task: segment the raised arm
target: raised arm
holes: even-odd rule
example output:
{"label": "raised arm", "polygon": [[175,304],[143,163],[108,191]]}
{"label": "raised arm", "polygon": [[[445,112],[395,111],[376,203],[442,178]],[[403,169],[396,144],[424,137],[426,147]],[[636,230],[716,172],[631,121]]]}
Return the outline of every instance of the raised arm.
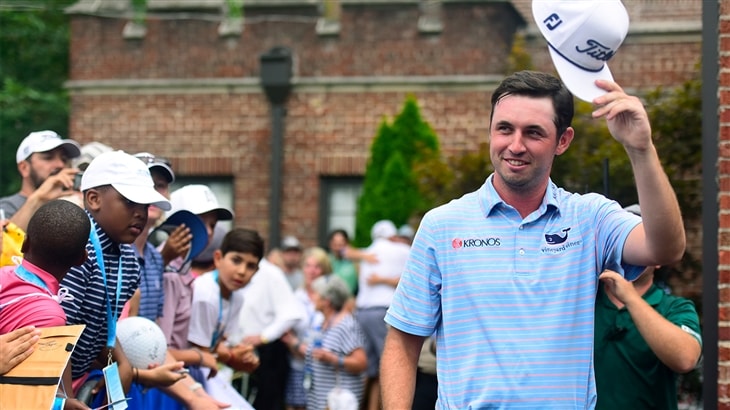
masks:
{"label": "raised arm", "polygon": [[639,98],[627,95],[617,83],[599,80],[595,84],[609,92],[593,101],[599,106],[593,113],[594,118],[605,117],[609,130],[614,138],[623,145],[631,162],[636,184],[643,222],[632,231],[624,247],[624,260],[631,264],[648,266],[671,264],[681,259],[685,250],[686,242],[684,227],[676,195],[662,167],[655,147],[652,141],[651,128],[646,110]]}

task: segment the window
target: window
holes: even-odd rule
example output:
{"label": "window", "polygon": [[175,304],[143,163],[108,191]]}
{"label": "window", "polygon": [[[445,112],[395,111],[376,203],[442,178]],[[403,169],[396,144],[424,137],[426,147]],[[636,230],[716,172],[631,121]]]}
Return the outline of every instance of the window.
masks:
{"label": "window", "polygon": [[362,190],[362,184],[363,182],[361,177],[322,177],[320,187],[321,187],[320,196],[320,219],[319,233],[320,243],[323,247],[327,246],[327,236],[333,229],[344,229],[352,239],[355,232],[355,222],[357,206],[357,202]]}

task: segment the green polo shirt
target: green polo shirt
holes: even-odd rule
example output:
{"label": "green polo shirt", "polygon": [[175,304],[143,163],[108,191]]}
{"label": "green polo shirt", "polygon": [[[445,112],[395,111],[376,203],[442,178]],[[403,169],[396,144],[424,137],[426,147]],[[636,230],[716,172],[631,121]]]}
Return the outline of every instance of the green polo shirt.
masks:
{"label": "green polo shirt", "polygon": [[[626,308],[617,309],[607,296],[601,283],[597,297],[596,306],[594,362],[597,393],[597,409],[678,409],[677,397],[676,374],[661,362],[651,350],[636,328]],[[643,299],[669,321],[681,327],[693,336],[702,344],[699,320],[694,304],[691,300],[667,294],[653,284],[648,291],[643,295]]]}

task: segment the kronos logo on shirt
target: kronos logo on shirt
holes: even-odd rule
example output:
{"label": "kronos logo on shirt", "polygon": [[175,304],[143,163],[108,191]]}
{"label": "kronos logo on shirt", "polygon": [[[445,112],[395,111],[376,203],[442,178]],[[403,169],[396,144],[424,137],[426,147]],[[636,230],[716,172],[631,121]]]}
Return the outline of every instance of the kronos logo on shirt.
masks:
{"label": "kronos logo on shirt", "polygon": [[452,240],[452,247],[455,249],[465,248],[480,247],[496,247],[501,246],[501,242],[500,238],[480,238],[466,239],[456,238]]}

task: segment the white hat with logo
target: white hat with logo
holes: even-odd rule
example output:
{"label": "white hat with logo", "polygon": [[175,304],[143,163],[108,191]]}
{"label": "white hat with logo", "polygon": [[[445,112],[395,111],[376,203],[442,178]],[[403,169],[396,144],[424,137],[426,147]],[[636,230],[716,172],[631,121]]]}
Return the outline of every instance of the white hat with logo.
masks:
{"label": "white hat with logo", "polygon": [[82,176],[80,190],[84,191],[101,186],[110,185],[129,201],[139,204],[152,204],[163,210],[171,210],[171,203],[154,188],[154,183],[149,170],[145,163],[121,150],[102,153],[92,160]]}
{"label": "white hat with logo", "polygon": [[629,15],[620,0],[533,0],[532,5],[533,16],[540,31],[548,43],[548,47],[553,63],[564,84],[576,97],[589,102],[607,92],[594,84],[596,79],[614,80],[606,62],[616,53],[628,33],[629,23]]}
{"label": "white hat with logo", "polygon": [[62,139],[55,131],[45,130],[31,133],[23,139],[16,152],[16,163],[20,163],[29,158],[33,153],[48,152],[60,146],[69,158],[77,158],[81,153],[79,144],[75,141],[70,139]]}

